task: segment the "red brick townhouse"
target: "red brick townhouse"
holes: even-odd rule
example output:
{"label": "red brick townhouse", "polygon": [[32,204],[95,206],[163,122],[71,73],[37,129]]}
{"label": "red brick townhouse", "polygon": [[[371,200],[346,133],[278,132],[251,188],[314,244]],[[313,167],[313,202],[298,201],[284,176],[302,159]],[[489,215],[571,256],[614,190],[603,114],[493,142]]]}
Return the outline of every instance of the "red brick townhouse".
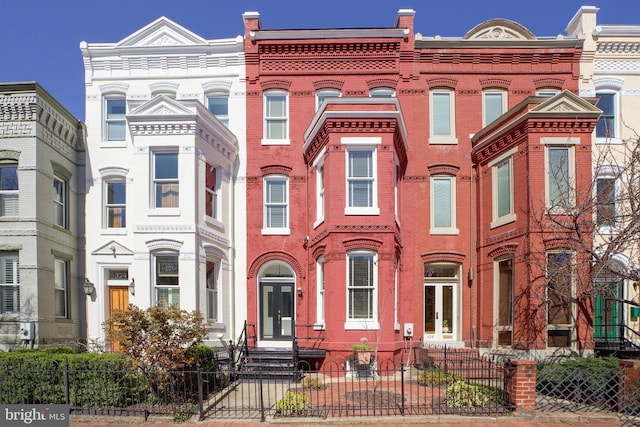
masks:
{"label": "red brick townhouse", "polygon": [[[254,326],[257,347],[289,347],[294,336],[301,348],[318,348],[326,360],[342,361],[351,351],[351,346],[365,337],[382,358],[398,357],[408,345],[444,345],[496,350],[542,350],[558,344],[573,349],[578,341],[574,334],[567,341],[528,331],[529,323],[516,319],[527,313],[520,283],[511,290],[510,325],[501,324],[495,313],[503,311],[499,272],[504,258],[514,260],[517,277],[525,280],[522,257],[508,256],[519,251],[508,240],[526,219],[529,199],[518,199],[509,205],[514,223],[500,213],[492,217],[492,176],[504,173],[500,163],[512,152],[503,141],[521,140],[520,129],[513,135],[505,135],[506,121],[540,117],[542,130],[525,141],[545,153],[546,146],[570,147],[573,154],[587,144],[588,128],[581,128],[579,137],[545,127],[560,123],[556,115],[524,112],[529,106],[544,99],[564,100],[585,110],[590,119],[597,112],[576,96],[581,41],[576,38],[538,38],[519,24],[506,20],[491,20],[478,25],[461,38],[427,37],[414,33],[413,10],[399,10],[395,28],[284,30],[262,30],[258,12],[244,13],[247,111],[247,297],[248,323]],[[527,174],[509,163],[516,190],[532,181],[540,192],[545,178],[542,153]],[[581,151],[572,164],[575,170],[590,159]],[[544,138],[570,137],[572,143],[540,142]]]}

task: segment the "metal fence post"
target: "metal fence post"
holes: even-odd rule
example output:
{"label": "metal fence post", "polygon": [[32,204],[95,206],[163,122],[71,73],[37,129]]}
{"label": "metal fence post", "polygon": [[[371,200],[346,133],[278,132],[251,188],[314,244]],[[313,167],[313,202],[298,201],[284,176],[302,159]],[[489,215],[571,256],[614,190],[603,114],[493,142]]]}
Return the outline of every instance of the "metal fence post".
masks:
{"label": "metal fence post", "polygon": [[199,419],[201,422],[204,418],[203,392],[203,385],[202,372],[199,360],[196,363],[197,378],[198,386],[198,395],[199,415]]}
{"label": "metal fence post", "polygon": [[263,398],[263,374],[262,369],[260,369],[259,380],[259,392],[260,400],[261,422],[264,422],[266,418],[265,415],[264,403]]}
{"label": "metal fence post", "polygon": [[69,405],[70,400],[69,395],[70,397],[69,373],[69,363],[68,358],[65,358],[65,388],[66,400],[66,404]]}
{"label": "metal fence post", "polygon": [[401,383],[401,415],[403,415],[404,417],[405,411],[405,390],[404,371],[404,367],[402,358],[400,359]]}

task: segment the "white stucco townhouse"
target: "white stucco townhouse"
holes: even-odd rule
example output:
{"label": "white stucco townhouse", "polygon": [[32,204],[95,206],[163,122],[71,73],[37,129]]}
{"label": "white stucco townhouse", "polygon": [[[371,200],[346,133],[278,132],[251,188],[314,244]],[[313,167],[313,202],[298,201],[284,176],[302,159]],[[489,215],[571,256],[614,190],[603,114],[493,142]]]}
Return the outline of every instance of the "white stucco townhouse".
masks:
{"label": "white stucco townhouse", "polygon": [[182,309],[201,311],[209,323],[209,345],[216,345],[235,337],[245,315],[244,304],[236,304],[245,287],[235,285],[236,271],[244,271],[243,261],[234,255],[245,251],[244,233],[237,233],[245,224],[244,184],[236,178],[242,176],[245,127],[245,71],[242,36],[232,39],[206,40],[166,18],[162,17],[116,43],[80,43],[85,66],[87,142],[88,150],[86,213],[87,278],[96,288],[87,298],[87,335],[90,346],[113,348],[112,343],[106,342],[102,325],[113,310],[124,308],[130,303],[142,308],[154,305],[178,304]]}

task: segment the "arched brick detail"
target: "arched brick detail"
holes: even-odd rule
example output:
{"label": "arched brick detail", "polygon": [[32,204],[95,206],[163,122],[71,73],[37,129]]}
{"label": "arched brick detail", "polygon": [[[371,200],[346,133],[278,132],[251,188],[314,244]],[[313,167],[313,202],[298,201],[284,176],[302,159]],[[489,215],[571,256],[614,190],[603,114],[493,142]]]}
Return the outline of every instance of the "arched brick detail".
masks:
{"label": "arched brick detail", "polygon": [[460,169],[458,166],[446,164],[439,164],[433,165],[427,167],[431,175],[443,174],[452,175],[456,176]]}
{"label": "arched brick detail", "polygon": [[326,89],[331,89],[342,90],[343,84],[344,86],[344,81],[342,80],[325,79],[325,80],[314,81],[313,84],[315,90]]}
{"label": "arched brick detail", "polygon": [[324,245],[320,245],[313,250],[312,255],[313,260],[317,260],[317,258],[324,255],[325,254],[326,246]]}
{"label": "arched brick detail", "polygon": [[517,249],[518,245],[514,244],[507,244],[494,249],[487,254],[488,257],[493,259],[504,255],[511,254],[515,254]]}
{"label": "arched brick detail", "polygon": [[483,89],[486,88],[493,88],[491,87],[507,89],[510,87],[511,80],[507,79],[495,78],[486,78],[480,80],[480,83]]}
{"label": "arched brick detail", "polygon": [[373,89],[383,87],[387,87],[395,89],[397,87],[398,81],[399,80],[393,79],[387,79],[381,78],[379,79],[375,79],[369,80],[366,82],[369,89]]}
{"label": "arched brick detail", "polygon": [[346,240],[342,241],[344,246],[347,251],[357,249],[368,249],[378,251],[382,245],[382,241],[372,239],[360,238]]}
{"label": "arched brick detail", "polygon": [[564,79],[556,78],[538,78],[533,80],[536,89],[545,88],[553,88],[562,89],[564,83]]}
{"label": "arched brick detail", "polygon": [[463,253],[451,251],[440,251],[436,252],[429,252],[421,254],[421,258],[423,263],[443,262],[447,262],[462,263],[465,258],[465,254]]}
{"label": "arched brick detail", "polygon": [[292,168],[287,166],[279,165],[271,165],[260,168],[263,175],[278,174],[289,176],[292,170]]}
{"label": "arched brick detail", "polygon": [[247,279],[255,277],[256,273],[260,267],[268,261],[277,260],[283,261],[290,265],[294,270],[298,278],[304,279],[305,275],[303,274],[303,270],[300,264],[295,257],[289,254],[281,252],[269,252],[261,255],[253,261],[249,268],[247,272]]}
{"label": "arched brick detail", "polygon": [[430,89],[440,87],[444,87],[452,89],[455,89],[458,82],[457,79],[447,78],[442,77],[438,78],[434,78],[428,79],[426,81]]}
{"label": "arched brick detail", "polygon": [[270,81],[265,81],[260,83],[262,90],[279,89],[286,90],[288,91],[293,81],[289,80],[268,80]]}
{"label": "arched brick detail", "polygon": [[545,251],[554,250],[562,250],[579,251],[580,247],[579,243],[571,240],[568,236],[556,236],[544,240]]}

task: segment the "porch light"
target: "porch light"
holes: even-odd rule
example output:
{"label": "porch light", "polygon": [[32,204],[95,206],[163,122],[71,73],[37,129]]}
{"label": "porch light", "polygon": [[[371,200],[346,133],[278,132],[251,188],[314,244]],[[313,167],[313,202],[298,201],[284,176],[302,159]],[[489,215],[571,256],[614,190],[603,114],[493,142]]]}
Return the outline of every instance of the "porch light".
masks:
{"label": "porch light", "polygon": [[129,288],[129,293],[133,296],[135,296],[135,280],[136,279],[132,278],[130,284],[129,282],[128,290]]}
{"label": "porch light", "polygon": [[85,277],[85,281],[83,287],[85,295],[89,296],[93,294],[95,290],[95,287],[93,283],[88,280],[90,279],[86,278]]}
{"label": "porch light", "polygon": [[302,295],[302,289],[303,288],[299,287],[297,289],[297,294],[300,298]]}

